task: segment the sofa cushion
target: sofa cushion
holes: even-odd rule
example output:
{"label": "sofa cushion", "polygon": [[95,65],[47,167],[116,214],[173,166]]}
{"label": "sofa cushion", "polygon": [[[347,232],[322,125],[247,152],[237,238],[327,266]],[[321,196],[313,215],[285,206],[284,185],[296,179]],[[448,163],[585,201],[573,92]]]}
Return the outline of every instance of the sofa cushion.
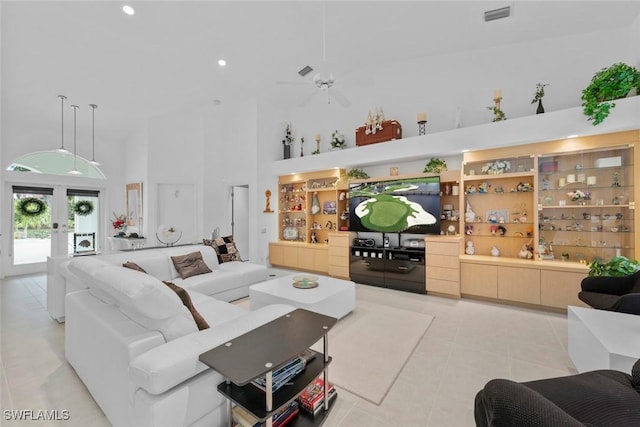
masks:
{"label": "sofa cushion", "polygon": [[248,284],[252,284],[268,280],[268,269],[263,265],[240,261],[231,261],[220,264],[220,270],[227,272],[233,272],[241,274],[243,283]]}
{"label": "sofa cushion", "polygon": [[200,251],[196,251],[183,255],[171,256],[172,261],[181,278],[184,279],[194,276],[212,272],[212,271],[203,260]]}
{"label": "sofa cushion", "polygon": [[214,295],[231,289],[235,289],[244,284],[242,281],[242,275],[237,272],[225,271],[218,269],[210,273],[203,275],[192,276],[186,279],[176,278],[172,280],[175,284],[188,290],[189,292],[194,291],[207,295]]}
{"label": "sofa cushion", "polygon": [[191,314],[183,304],[179,297],[159,280],[152,276],[137,271],[116,266],[107,266],[97,270],[93,275],[93,279],[89,284],[90,288],[107,294],[115,300],[115,304],[121,312],[134,321],[150,330],[155,330],[161,333],[167,342],[198,330]]}
{"label": "sofa cushion", "polygon": [[218,257],[218,262],[221,264],[231,261],[242,261],[240,254],[233,240],[233,236],[227,236],[225,237],[220,237],[212,240],[204,239],[203,242],[206,245],[213,247]]}
{"label": "sofa cushion", "polygon": [[180,278],[179,274],[170,258],[172,256],[184,255],[196,250],[200,251],[203,260],[209,268],[213,271],[217,270],[219,267],[217,256],[212,247],[201,245],[190,245],[186,247],[175,247],[158,250],[164,256],[171,271],[170,274],[170,279],[166,279],[172,281],[176,278]]}
{"label": "sofa cushion", "polygon": [[93,275],[97,270],[111,265],[111,264],[93,256],[75,258],[68,263],[67,270],[75,279],[69,276],[67,276],[68,281],[80,283],[90,290],[88,291],[97,298],[107,304],[115,304],[115,299],[110,294],[101,290],[100,288],[92,287],[90,285],[93,281]]}
{"label": "sofa cushion", "polygon": [[184,306],[188,309],[192,316],[199,330],[209,329],[209,325],[203,316],[199,312],[194,305],[190,296],[188,292],[183,288],[178,286],[171,282],[166,282],[162,282],[176,293],[176,294],[181,300]]}

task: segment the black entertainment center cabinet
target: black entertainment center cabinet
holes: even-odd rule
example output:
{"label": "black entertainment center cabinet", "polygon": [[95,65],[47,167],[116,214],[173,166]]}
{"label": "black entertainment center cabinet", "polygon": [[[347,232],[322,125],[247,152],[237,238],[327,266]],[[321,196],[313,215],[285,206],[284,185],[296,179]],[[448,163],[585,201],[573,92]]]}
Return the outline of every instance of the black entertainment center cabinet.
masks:
{"label": "black entertainment center cabinet", "polygon": [[350,277],[354,282],[370,285],[423,294],[426,293],[425,278],[425,247],[389,247],[352,245],[350,251]]}

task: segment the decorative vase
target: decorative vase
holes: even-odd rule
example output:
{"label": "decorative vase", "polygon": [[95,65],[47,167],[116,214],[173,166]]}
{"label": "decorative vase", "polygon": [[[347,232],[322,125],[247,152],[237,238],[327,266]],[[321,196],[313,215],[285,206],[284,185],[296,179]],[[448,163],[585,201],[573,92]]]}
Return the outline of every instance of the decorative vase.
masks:
{"label": "decorative vase", "polygon": [[540,98],[538,101],[538,105],[536,110],[536,114],[541,114],[545,112],[542,104],[542,100]]}
{"label": "decorative vase", "polygon": [[292,146],[284,144],[284,159],[290,159],[291,157],[291,147]]}

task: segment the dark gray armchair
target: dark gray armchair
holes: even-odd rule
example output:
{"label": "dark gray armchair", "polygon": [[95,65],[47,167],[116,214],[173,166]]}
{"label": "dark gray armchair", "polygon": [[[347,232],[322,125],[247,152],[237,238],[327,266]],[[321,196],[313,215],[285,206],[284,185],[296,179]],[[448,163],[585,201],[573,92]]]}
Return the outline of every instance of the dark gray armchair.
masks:
{"label": "dark gray armchair", "polygon": [[582,290],[578,295],[579,299],[594,308],[632,314],[640,314],[640,271],[636,271],[633,275],[619,277],[593,276],[587,277],[581,281],[581,286]]}
{"label": "dark gray armchair", "polygon": [[632,375],[612,370],[600,370],[569,376],[519,383],[504,379],[495,379],[488,382],[475,398],[475,419],[477,427],[550,427],[597,426],[636,427],[640,426],[640,359],[633,366]]}

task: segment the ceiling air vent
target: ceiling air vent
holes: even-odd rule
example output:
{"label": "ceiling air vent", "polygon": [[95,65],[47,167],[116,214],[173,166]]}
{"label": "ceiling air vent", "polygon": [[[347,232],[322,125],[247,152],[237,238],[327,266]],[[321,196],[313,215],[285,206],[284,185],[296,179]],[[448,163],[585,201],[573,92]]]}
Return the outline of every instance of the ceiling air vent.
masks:
{"label": "ceiling air vent", "polygon": [[501,8],[492,10],[484,12],[484,18],[485,22],[487,22],[508,17],[510,16],[510,12],[511,10],[510,6],[509,6]]}
{"label": "ceiling air vent", "polygon": [[307,65],[299,71],[298,72],[299,75],[303,77],[310,73],[314,69]]}

